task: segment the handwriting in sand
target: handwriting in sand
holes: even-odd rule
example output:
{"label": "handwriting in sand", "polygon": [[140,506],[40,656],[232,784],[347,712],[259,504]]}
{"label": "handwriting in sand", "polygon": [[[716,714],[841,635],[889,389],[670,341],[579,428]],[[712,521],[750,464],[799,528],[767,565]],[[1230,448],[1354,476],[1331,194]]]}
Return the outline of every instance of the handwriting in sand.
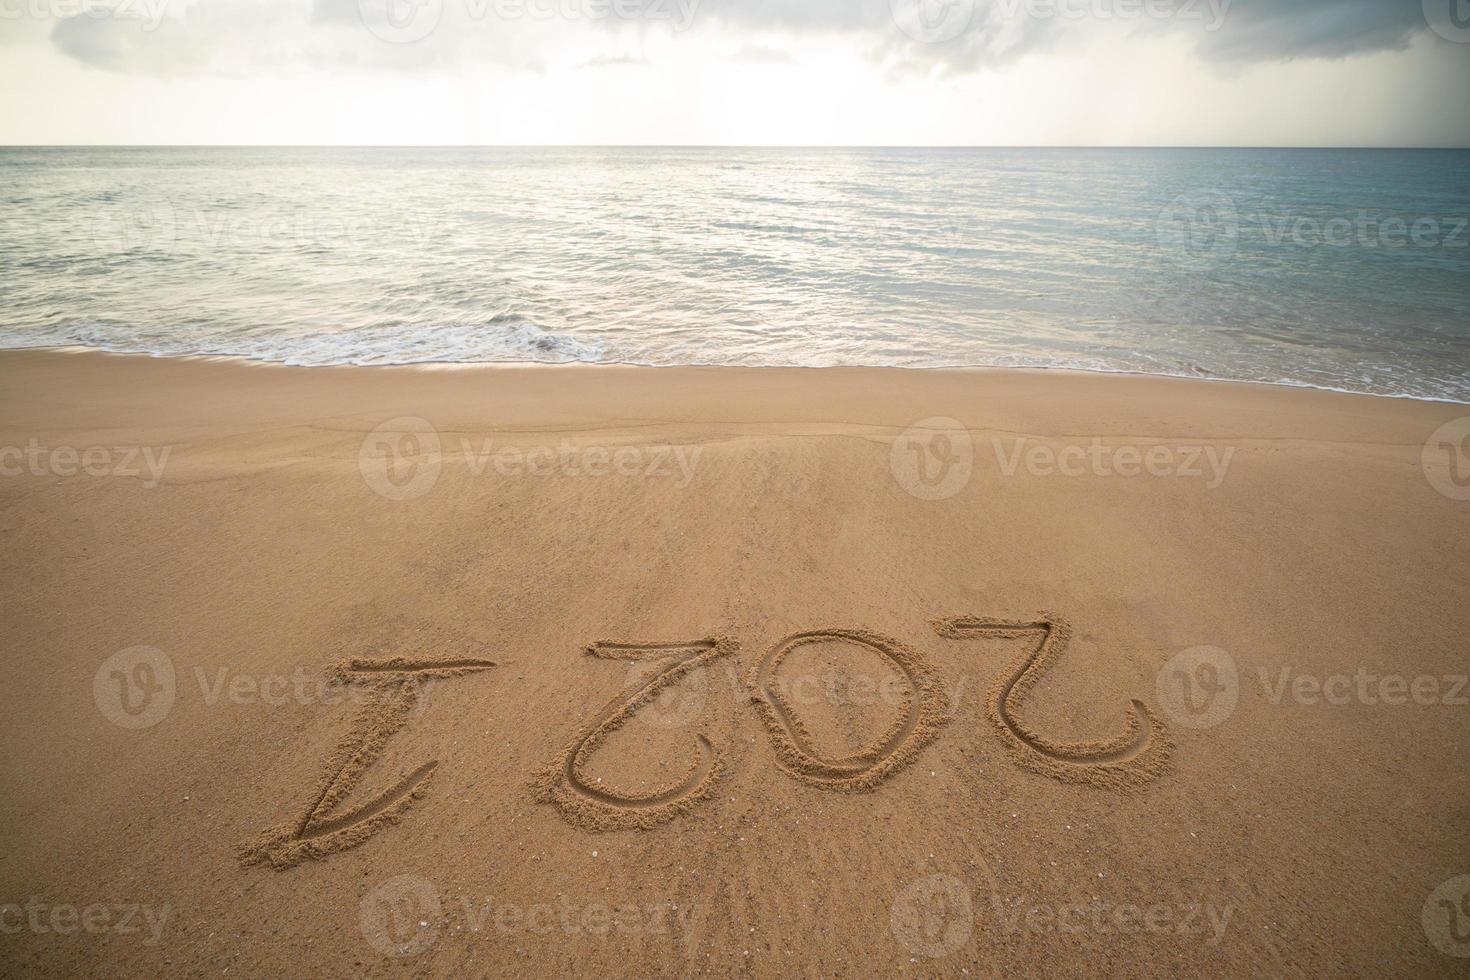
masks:
{"label": "handwriting in sand", "polygon": [[[911,763],[952,721],[952,708],[938,673],[926,656],[898,640],[865,630],[828,628],[800,632],[780,640],[752,668],[746,685],[750,700],[773,745],[778,767],[791,777],[816,787],[842,792],[869,792]],[[497,666],[493,661],[476,659],[414,660],[400,657],[386,660],[352,660],[336,668],[341,676],[371,684],[374,694],[327,764],[319,784],[296,819],[240,847],[242,862],[283,868],[359,845],[398,820],[423,796],[439,762],[426,761],[357,807],[344,805],[408,719],[427,682],[478,672]],[[603,641],[585,648],[590,657],[638,666],[637,682],[597,713],[534,780],[537,801],[555,805],[566,820],[587,830],[647,829],[685,813],[709,796],[728,770],[707,733],[693,734],[693,760],[684,776],[649,792],[621,791],[587,775],[588,762],[609,736],[641,712],[652,713],[660,698],[719,658],[737,655],[739,642],[723,636],[681,642]],[[1042,676],[1063,658],[1072,630],[1060,617],[1044,615],[1027,621],[958,616],[933,623],[937,635],[952,640],[1039,637],[996,675],[987,697],[986,710],[1001,740],[1019,765],[1054,779],[1113,789],[1140,785],[1160,776],[1168,762],[1169,742],[1162,724],[1142,701],[1131,701],[1122,731],[1111,739],[1078,743],[1058,742],[1024,723],[1024,703]],[[815,643],[841,644],[876,655],[890,666],[901,683],[900,711],[888,728],[866,748],[848,757],[826,758],[817,749],[799,710],[772,679],[792,651]]]}

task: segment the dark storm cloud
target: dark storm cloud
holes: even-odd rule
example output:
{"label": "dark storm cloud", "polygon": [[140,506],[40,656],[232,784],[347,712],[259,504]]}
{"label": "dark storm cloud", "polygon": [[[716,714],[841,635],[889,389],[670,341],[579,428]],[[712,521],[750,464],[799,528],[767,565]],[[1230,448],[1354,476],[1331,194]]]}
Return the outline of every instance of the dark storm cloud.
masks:
{"label": "dark storm cloud", "polygon": [[1222,30],[1206,34],[1200,45],[1203,53],[1215,59],[1245,61],[1302,58],[1339,58],[1360,53],[1407,47],[1414,33],[1428,29],[1423,6],[1416,0],[1234,0]]}

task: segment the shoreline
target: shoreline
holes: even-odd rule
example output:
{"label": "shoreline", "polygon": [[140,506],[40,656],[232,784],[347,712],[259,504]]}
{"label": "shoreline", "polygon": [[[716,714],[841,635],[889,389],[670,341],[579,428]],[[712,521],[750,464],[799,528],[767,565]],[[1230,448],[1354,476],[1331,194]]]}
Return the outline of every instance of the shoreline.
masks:
{"label": "shoreline", "polygon": [[63,355],[96,355],[109,357],[229,363],[244,365],[309,370],[355,369],[416,369],[433,370],[537,368],[610,368],[663,371],[674,370],[793,371],[892,371],[930,373],[979,373],[994,372],[1068,376],[1073,375],[1153,379],[1255,387],[1277,390],[1314,392],[1451,406],[1470,406],[1470,396],[1463,400],[1399,393],[1375,392],[1322,385],[1212,377],[1203,375],[1167,374],[1119,369],[1039,366],[981,365],[941,366],[878,365],[736,365],[697,363],[679,364],[649,364],[620,361],[541,361],[518,359],[479,361],[423,361],[370,364],[353,363],[309,365],[236,354],[216,354],[202,353],[172,354],[141,351],[117,351],[82,346],[0,347],[0,355],[12,352],[39,352]]}

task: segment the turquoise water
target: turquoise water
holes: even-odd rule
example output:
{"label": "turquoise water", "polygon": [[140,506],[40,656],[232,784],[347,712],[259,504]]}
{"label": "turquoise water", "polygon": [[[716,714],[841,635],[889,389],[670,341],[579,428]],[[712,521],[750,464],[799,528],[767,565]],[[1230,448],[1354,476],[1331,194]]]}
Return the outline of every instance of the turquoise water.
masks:
{"label": "turquoise water", "polygon": [[161,354],[229,354],[306,365],[518,360],[750,365],[1049,366],[1272,382],[1428,398],[1470,399],[1470,151],[929,149],[10,149],[0,152],[0,346],[73,346]]}

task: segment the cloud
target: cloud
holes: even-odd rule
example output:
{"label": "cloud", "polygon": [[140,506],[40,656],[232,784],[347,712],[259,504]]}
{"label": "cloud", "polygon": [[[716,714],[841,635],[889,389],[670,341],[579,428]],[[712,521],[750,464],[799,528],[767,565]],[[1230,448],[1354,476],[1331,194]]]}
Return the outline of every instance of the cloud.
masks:
{"label": "cloud", "polygon": [[166,11],[119,5],[63,18],[52,28],[51,41],[62,53],[84,64],[101,69],[166,77],[197,74],[211,67],[218,44],[229,35],[218,23],[205,24],[197,13],[191,12],[170,24]]}
{"label": "cloud", "polygon": [[[676,43],[688,14],[690,32],[725,31],[742,50],[735,60],[760,61],[762,51],[800,65],[803,39],[837,36],[893,71],[966,73],[1004,66],[1041,51],[1087,45],[1103,34],[1190,36],[1200,57],[1220,65],[1344,57],[1406,47],[1428,27],[1420,0],[172,0],[192,5],[149,24],[154,8],[171,0],[111,0],[113,8],[59,19],[50,35],[55,47],[72,59],[105,70],[163,76],[246,73],[264,66],[279,70],[389,70],[450,73],[468,65],[540,72],[564,45],[578,49],[569,64],[595,66],[646,60],[642,53],[606,43],[609,33],[668,29]],[[432,14],[432,28],[422,35],[388,38],[371,23],[379,6],[392,13]],[[629,3],[643,12],[635,17],[596,15],[589,11]],[[507,20],[503,4],[511,4],[523,13]],[[379,17],[381,23],[398,32],[401,21]]]}
{"label": "cloud", "polygon": [[[111,0],[114,6],[58,20],[50,33],[53,45],[64,54],[93,68],[166,78],[201,74],[245,76],[264,70],[286,74],[319,71],[391,71],[429,73],[454,70],[470,61],[530,72],[543,70],[536,45],[520,43],[527,33],[549,29],[539,24],[505,25],[466,21],[466,14],[489,9],[482,4],[467,6],[441,0]],[[404,9],[433,13],[432,29],[406,43],[394,32],[403,26],[382,16],[387,3],[418,4]]]}
{"label": "cloud", "polygon": [[[1178,31],[1195,36],[1200,53],[1211,60],[1244,62],[1341,57],[1407,47],[1415,34],[1429,28],[1420,0],[703,0],[699,16],[735,25],[795,32],[866,32],[882,38],[888,49],[903,49],[910,60],[940,62],[959,69],[978,69],[1010,61],[1088,33],[1090,29],[1129,23],[1141,32]],[[934,28],[920,38],[905,29],[905,22]],[[960,29],[945,29],[946,20]],[[1451,5],[1457,0],[1436,0]]]}
{"label": "cloud", "polygon": [[309,65],[327,56],[331,33],[308,31],[309,7],[293,2],[255,2],[236,0],[194,3],[185,7],[167,0],[114,0],[110,7],[94,6],[89,12],[59,19],[51,31],[51,41],[62,53],[86,65],[104,70],[168,78],[204,74],[242,74],[266,64],[277,68]]}
{"label": "cloud", "polygon": [[1414,33],[1428,29],[1422,5],[1414,0],[1235,0],[1220,31],[1206,33],[1199,46],[1201,53],[1216,60],[1235,61],[1287,60],[1301,58],[1341,58],[1363,53],[1407,48]]}

